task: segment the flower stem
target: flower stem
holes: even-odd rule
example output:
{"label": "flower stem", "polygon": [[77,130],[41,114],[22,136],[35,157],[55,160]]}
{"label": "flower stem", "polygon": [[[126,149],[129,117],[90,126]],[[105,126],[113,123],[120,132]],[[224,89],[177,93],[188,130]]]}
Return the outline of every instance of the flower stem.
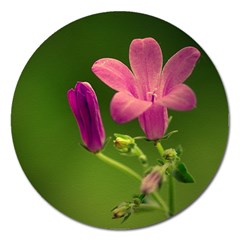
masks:
{"label": "flower stem", "polygon": [[142,211],[157,210],[161,210],[161,208],[157,205],[149,204],[143,203],[145,204],[140,204],[138,208],[138,209]]}
{"label": "flower stem", "polygon": [[174,215],[175,208],[174,203],[174,183],[173,179],[174,180],[172,176],[170,174],[168,178],[169,186],[169,215],[172,216]]}
{"label": "flower stem", "polygon": [[134,152],[137,157],[138,155],[138,158],[140,162],[145,169],[148,167],[148,161],[146,156],[142,151],[136,144],[132,151]]}
{"label": "flower stem", "polygon": [[[136,179],[141,182],[142,181],[142,177],[140,175],[130,168],[124,165],[105,155],[101,152],[99,152],[95,154],[99,159],[108,164],[112,166],[130,176]],[[167,217],[169,212],[168,207],[164,200],[161,198],[157,192],[153,192],[151,195],[156,201],[163,209],[166,213],[167,215]]]}
{"label": "flower stem", "polygon": [[138,180],[141,181],[141,176],[130,168],[112,159],[105,155],[101,152],[99,152],[95,154],[99,159],[108,164],[116,168],[132,177],[133,177]]}
{"label": "flower stem", "polygon": [[156,146],[157,149],[162,159],[164,153],[164,149],[161,144],[160,141],[157,141],[155,146]]}
{"label": "flower stem", "polygon": [[[174,214],[175,207],[173,206],[175,205],[174,202],[175,195],[174,192],[174,184],[173,177],[170,175],[169,174],[168,180],[169,190],[168,188],[169,195],[168,199],[169,205],[169,216],[173,216]],[[156,143],[156,147],[161,157],[162,159],[163,157],[164,149],[161,144],[160,141],[157,141]]]}
{"label": "flower stem", "polygon": [[168,217],[171,215],[169,214],[170,212],[167,205],[163,199],[161,198],[157,192],[154,192],[151,194],[152,196],[159,205],[162,206],[163,209],[167,217]]}

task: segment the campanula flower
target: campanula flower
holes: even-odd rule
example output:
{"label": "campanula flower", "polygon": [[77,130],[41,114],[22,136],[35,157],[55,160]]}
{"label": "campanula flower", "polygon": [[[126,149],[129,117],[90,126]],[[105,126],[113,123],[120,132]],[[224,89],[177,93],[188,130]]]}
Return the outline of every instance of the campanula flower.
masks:
{"label": "campanula flower", "polygon": [[186,47],[182,49],[170,58],[162,69],[163,60],[161,48],[157,42],[152,38],[145,38],[143,39],[135,39],[131,42],[129,52],[129,59],[132,71],[124,64],[116,59],[108,58],[103,58],[95,62],[92,67],[92,70],[97,77],[114,90],[118,91],[114,96],[111,102],[110,107],[112,118],[118,123],[124,123],[132,120],[138,117],[140,125],[148,139],[153,140],[160,139],[164,134],[168,125],[168,117],[167,108],[180,111],[185,111],[193,109],[196,105],[196,96],[192,89],[183,83],[191,74],[201,53],[195,47]]}
{"label": "campanula flower", "polygon": [[95,93],[93,89],[89,83],[85,82],[78,82],[74,89],[70,89],[67,94],[70,107],[76,119],[82,138],[82,140],[87,149],[92,152],[97,152],[101,150],[104,144],[105,138],[105,133],[101,117],[97,98]]}

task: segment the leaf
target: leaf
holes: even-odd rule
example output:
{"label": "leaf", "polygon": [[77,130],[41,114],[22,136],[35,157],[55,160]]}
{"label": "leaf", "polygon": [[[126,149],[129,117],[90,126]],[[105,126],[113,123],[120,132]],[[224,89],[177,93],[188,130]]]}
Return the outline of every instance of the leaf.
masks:
{"label": "leaf", "polygon": [[175,178],[177,180],[180,182],[185,183],[194,183],[195,181],[193,177],[188,171],[185,165],[183,164],[185,163],[179,163],[176,168],[176,169],[173,170],[172,174]]}

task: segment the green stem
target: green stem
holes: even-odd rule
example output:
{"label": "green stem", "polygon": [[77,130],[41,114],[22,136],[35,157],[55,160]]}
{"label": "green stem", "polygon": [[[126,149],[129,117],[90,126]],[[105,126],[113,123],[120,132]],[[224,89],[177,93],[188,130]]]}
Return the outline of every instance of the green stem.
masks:
{"label": "green stem", "polygon": [[[174,184],[173,177],[170,175],[168,178],[169,190],[168,188],[169,194],[168,200],[169,202],[169,216],[173,216],[174,214],[175,209],[174,208],[174,200],[175,196],[174,191]],[[163,157],[164,151],[164,149],[161,144],[160,141],[157,141],[156,143],[156,147],[161,157]],[[166,163],[165,165],[167,165]]]}
{"label": "green stem", "polygon": [[[105,155],[101,152],[99,152],[95,154],[99,159],[108,164],[123,172],[128,175],[135,178],[136,179],[141,182],[142,180],[141,176],[130,168],[116,161]],[[163,199],[159,196],[157,192],[155,192],[151,194],[152,196],[157,202],[161,207],[162,205],[163,210],[168,214],[169,211],[167,206]]]}
{"label": "green stem", "polygon": [[161,141],[157,141],[155,146],[156,146],[157,149],[161,157],[163,157],[164,151],[164,150],[160,142]]}
{"label": "green stem", "polygon": [[138,180],[140,181],[142,180],[141,176],[130,168],[112,159],[105,155],[101,152],[99,152],[95,154],[99,159],[108,164],[116,168],[132,177],[133,177]]}
{"label": "green stem", "polygon": [[152,196],[159,205],[162,206],[163,209],[167,217],[168,217],[170,216],[168,207],[164,200],[161,198],[157,192],[154,192],[151,194]]}
{"label": "green stem", "polygon": [[168,178],[169,182],[168,180],[169,184],[169,215],[172,216],[174,215],[175,208],[174,203],[174,183],[173,179],[174,180],[172,176],[170,175]]}
{"label": "green stem", "polygon": [[143,203],[145,204],[140,204],[138,207],[139,210],[147,211],[150,210],[161,210],[161,208],[157,205],[149,204]]}
{"label": "green stem", "polygon": [[139,147],[135,144],[135,147],[133,149],[134,154],[137,156],[139,157],[137,158],[141,161],[140,162],[145,169],[148,167],[148,161],[146,156]]}

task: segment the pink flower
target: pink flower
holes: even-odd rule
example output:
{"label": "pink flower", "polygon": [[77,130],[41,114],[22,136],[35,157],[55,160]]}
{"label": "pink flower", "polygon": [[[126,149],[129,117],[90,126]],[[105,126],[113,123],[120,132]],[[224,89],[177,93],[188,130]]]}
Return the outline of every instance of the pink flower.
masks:
{"label": "pink flower", "polygon": [[78,82],[74,89],[70,89],[67,94],[70,107],[74,115],[81,133],[82,139],[84,144],[88,150],[92,152],[96,152],[100,151],[103,147],[105,139],[105,133],[101,117],[97,98],[95,93],[93,89],[89,83],[85,82]]}
{"label": "pink flower", "polygon": [[95,62],[92,67],[94,74],[110,87],[117,91],[112,100],[110,107],[112,118],[118,123],[124,123],[132,120],[138,117],[140,125],[149,140],[153,140],[161,138],[164,134],[168,125],[168,117],[167,108],[182,111],[192,110],[196,105],[196,97],[194,92],[188,86],[183,83],[191,74],[201,53],[195,47],[186,47],[182,49],[170,58],[162,69],[163,62],[161,49],[158,43],[152,38],[145,38],[143,39],[134,39],[130,45],[129,58],[132,71],[130,71],[128,67],[118,60],[110,58],[104,58]]}

